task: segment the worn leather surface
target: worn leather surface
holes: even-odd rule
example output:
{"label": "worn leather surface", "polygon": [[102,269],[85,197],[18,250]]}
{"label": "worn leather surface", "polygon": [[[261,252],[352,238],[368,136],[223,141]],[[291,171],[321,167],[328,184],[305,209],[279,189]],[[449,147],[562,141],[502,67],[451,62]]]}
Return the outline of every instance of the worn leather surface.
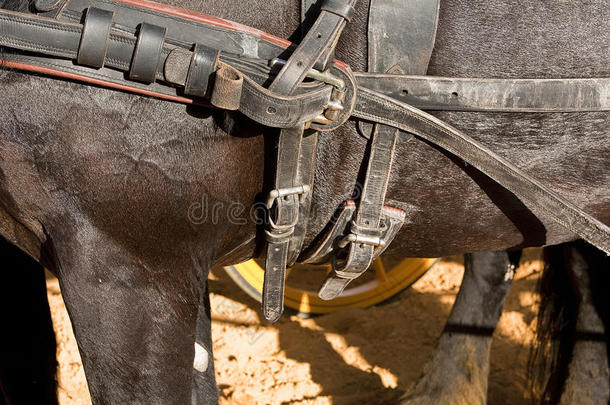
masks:
{"label": "worn leather surface", "polygon": [[394,73],[415,74],[425,74],[427,69],[435,42],[440,0],[371,0],[369,10],[368,33],[368,70],[372,72],[385,73],[394,69]]}
{"label": "worn leather surface", "polygon": [[413,75],[401,75],[363,72],[356,72],[355,76],[359,86],[373,90],[423,110],[443,111],[533,112],[607,111],[610,107],[610,78],[566,79],[504,79],[482,78],[459,78]]}

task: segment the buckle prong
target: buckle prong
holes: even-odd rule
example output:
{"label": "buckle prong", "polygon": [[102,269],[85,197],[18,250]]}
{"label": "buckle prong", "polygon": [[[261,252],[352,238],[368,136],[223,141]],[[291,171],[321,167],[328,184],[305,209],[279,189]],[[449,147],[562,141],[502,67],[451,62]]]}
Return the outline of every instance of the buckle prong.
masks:
{"label": "buckle prong", "polygon": [[385,246],[385,241],[381,237],[375,236],[370,236],[352,233],[350,233],[340,240],[338,244],[338,248],[344,248],[350,243],[364,244],[369,245],[382,247]]}
{"label": "buckle prong", "polygon": [[276,189],[271,190],[267,198],[266,203],[267,208],[271,209],[276,199],[287,196],[297,194],[304,194],[310,191],[310,185],[300,185],[298,186]]}
{"label": "buckle prong", "polygon": [[[345,89],[345,82],[341,79],[333,75],[329,69],[322,72],[313,68],[307,73],[306,77],[331,85],[338,89],[342,91]],[[279,66],[284,66],[287,61],[279,58],[274,58],[270,60],[269,65],[272,69]]]}

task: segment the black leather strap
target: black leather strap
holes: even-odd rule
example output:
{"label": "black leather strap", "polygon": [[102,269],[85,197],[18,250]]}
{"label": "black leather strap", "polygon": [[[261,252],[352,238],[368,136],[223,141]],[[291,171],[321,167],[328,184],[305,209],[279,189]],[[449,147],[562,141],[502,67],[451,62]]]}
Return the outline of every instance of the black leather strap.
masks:
{"label": "black leather strap", "polygon": [[[342,235],[338,245],[339,251],[335,252],[332,260],[333,270],[324,281],[318,293],[319,297],[327,300],[335,298],[341,294],[350,281],[362,275],[370,266],[374,258],[390,240],[386,240],[388,223],[382,223],[385,195],[391,171],[391,166],[399,133],[397,129],[388,126],[360,122],[359,129],[366,135],[370,134],[371,143],[365,179],[354,217],[348,227],[348,235]],[[368,71],[398,73],[407,70],[411,72],[425,73],[425,68],[400,58],[414,48],[427,47],[431,53],[434,42],[434,35],[429,43],[413,43],[404,36],[413,35],[422,35],[417,26],[406,25],[404,21],[413,15],[421,14],[417,7],[429,9],[432,2],[428,0],[371,0],[369,4]],[[429,28],[425,15],[420,17],[425,20],[417,22],[425,28]],[[337,233],[334,227],[343,226],[338,221],[329,232]],[[391,31],[384,25],[394,21]],[[435,18],[432,18],[433,32],[436,28]],[[439,9],[437,3],[435,15]]]}
{"label": "black leather strap", "polygon": [[151,83],[155,81],[157,71],[161,57],[161,53],[167,29],[165,27],[161,27],[146,23],[142,23],[139,28],[138,37],[130,68],[129,75],[130,79],[146,83]]}
{"label": "black leather strap", "polygon": [[[304,188],[298,189],[301,185],[296,183],[298,166],[303,130],[303,124],[297,127],[282,129],[278,135],[276,165],[275,188],[272,192],[276,197],[269,201],[268,207],[270,211],[268,221],[269,228],[266,232],[267,247],[265,265],[265,273],[262,296],[262,306],[263,314],[267,320],[274,322],[280,317],[283,311],[285,275],[287,263],[288,247],[296,225],[299,219],[299,201],[300,195],[310,192]],[[284,195],[283,190],[295,190]]]}
{"label": "black leather strap", "polygon": [[310,191],[301,195],[299,199],[299,205],[298,220],[296,224],[288,247],[287,258],[287,265],[292,266],[297,260],[301,252],[306,234],[310,212],[315,171],[319,133],[313,130],[306,130],[301,141],[301,147],[297,170],[296,183],[308,187]]}
{"label": "black leather strap", "polygon": [[368,71],[382,73],[426,74],[427,69],[434,45],[438,20],[440,0],[370,0],[368,27]]}
{"label": "black leather strap", "polygon": [[[382,239],[384,228],[381,223],[383,206],[399,131],[395,128],[383,125],[375,125],[371,140],[371,147],[365,179],[355,218],[351,223],[350,232],[344,239],[347,243],[347,256],[340,261],[336,258],[333,262],[333,271],[325,281],[319,292],[320,299],[331,299],[337,297],[349,282],[363,274],[369,267],[374,256],[375,249],[385,243]],[[342,280],[333,280],[338,277]]]}
{"label": "black leather strap", "polygon": [[[282,198],[276,198],[270,213],[270,227],[267,231],[267,244],[265,270],[265,278],[262,295],[262,310],[266,319],[273,322],[280,318],[283,308],[283,295],[285,280],[285,271],[288,260],[290,240],[299,221],[300,202],[304,195],[310,192],[307,184],[298,184],[298,161],[309,159],[301,157],[301,144],[304,128],[303,124],[295,127],[282,129],[279,133],[274,193],[281,194],[283,189],[294,191]],[[323,10],[312,27],[279,72],[268,90],[281,94],[292,94],[322,55],[334,47],[345,24],[345,19],[339,15]],[[356,1],[336,0],[348,5],[353,5]],[[302,240],[295,240],[293,247],[302,244]],[[294,259],[296,249],[293,248],[290,259]],[[304,236],[304,230],[300,226],[300,236]]]}
{"label": "black leather strap", "polygon": [[421,109],[430,110],[507,112],[561,112],[608,111],[610,107],[610,99],[607,95],[610,88],[610,78],[530,79],[457,78],[411,75],[401,75],[359,72],[355,74],[359,87],[365,87]]}
{"label": "black leather strap", "polygon": [[201,97],[205,97],[208,93],[210,80],[210,76],[217,70],[220,54],[219,50],[213,49],[200,44],[196,44],[194,49],[189,68],[185,84],[185,94]]}
{"label": "black leather strap", "polygon": [[[318,18],[297,48],[291,55],[289,59],[277,75],[274,81],[269,88],[272,91],[282,94],[290,94],[303,80],[310,70],[327,50],[334,48],[346,22],[345,18],[336,14],[322,10]],[[352,7],[356,4],[356,0],[336,0]],[[328,60],[321,62],[323,67],[319,70],[325,70]]]}
{"label": "black leather strap", "polygon": [[344,19],[348,22],[350,22],[354,14],[354,7],[346,1],[340,0],[324,0],[324,1],[320,9],[335,14]]}
{"label": "black leather strap", "polygon": [[112,25],[113,17],[113,12],[91,7],[87,11],[82,31],[80,43],[77,58],[77,63],[83,65],[95,68],[103,68],[109,43],[109,37]]}

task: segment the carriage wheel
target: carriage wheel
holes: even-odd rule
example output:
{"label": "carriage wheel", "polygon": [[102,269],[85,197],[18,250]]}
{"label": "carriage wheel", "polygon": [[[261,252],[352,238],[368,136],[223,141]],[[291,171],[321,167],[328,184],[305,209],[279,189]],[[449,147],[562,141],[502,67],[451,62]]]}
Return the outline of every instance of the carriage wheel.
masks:
{"label": "carriage wheel", "polygon": [[[388,299],[411,285],[429,269],[438,259],[424,258],[408,258],[394,261],[380,257],[375,260],[368,271],[349,285],[338,298],[328,301],[322,300],[317,295],[317,290],[330,269],[329,265],[310,265],[298,264],[287,270],[287,274],[285,294],[285,305],[290,308],[302,314],[321,314],[333,312],[348,307],[368,307]],[[236,283],[241,288],[249,295],[260,302],[264,275],[264,267],[256,260],[250,260],[240,264],[224,267],[228,274]]]}

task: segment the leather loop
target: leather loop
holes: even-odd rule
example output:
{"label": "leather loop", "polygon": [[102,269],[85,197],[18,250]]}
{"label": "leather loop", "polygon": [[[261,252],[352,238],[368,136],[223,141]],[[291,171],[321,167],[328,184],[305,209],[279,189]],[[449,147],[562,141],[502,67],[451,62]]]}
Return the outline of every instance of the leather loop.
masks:
{"label": "leather loop", "polygon": [[47,12],[55,9],[59,6],[62,1],[63,0],[35,0],[34,2],[34,6],[38,12]]}
{"label": "leather loop", "polygon": [[244,77],[240,72],[233,68],[231,68],[227,65],[223,65],[216,73],[211,99],[211,103],[216,107],[229,110],[235,110],[239,109],[241,100]]}
{"label": "leather loop", "polygon": [[343,18],[347,21],[350,22],[354,14],[354,7],[350,4],[343,0],[325,0],[321,7],[321,10],[330,12]]}
{"label": "leather loop", "polygon": [[142,23],[139,30],[138,37],[130,68],[129,75],[129,79],[140,81],[146,83],[151,83],[155,81],[156,74],[167,29],[152,24]]}
{"label": "leather loop", "polygon": [[108,39],[111,30],[113,19],[113,12],[91,7],[87,10],[81,36],[77,59],[78,64],[96,68],[103,68],[109,43]]}
{"label": "leather loop", "polygon": [[220,51],[200,44],[196,44],[193,53],[190,64],[185,85],[185,94],[204,98],[207,95],[211,76],[217,69],[219,59],[220,55]]}

